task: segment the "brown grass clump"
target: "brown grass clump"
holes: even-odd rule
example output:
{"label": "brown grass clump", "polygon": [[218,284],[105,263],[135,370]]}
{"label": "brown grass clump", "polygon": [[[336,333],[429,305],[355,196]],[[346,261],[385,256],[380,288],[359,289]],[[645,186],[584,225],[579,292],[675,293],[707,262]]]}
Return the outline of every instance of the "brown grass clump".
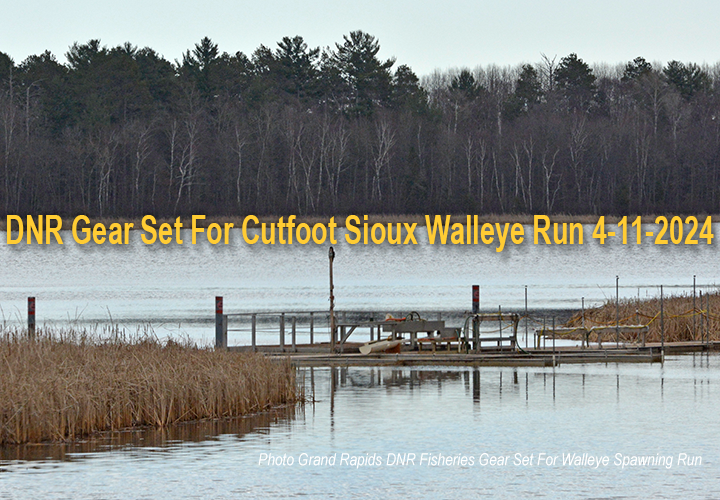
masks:
{"label": "brown grass clump", "polygon": [[[704,340],[709,330],[709,340],[719,340],[718,329],[720,325],[720,292],[714,292],[707,295],[703,294],[702,303],[699,296],[696,297],[695,311],[693,308],[693,296],[688,294],[665,297],[663,306],[664,326],[664,342],[699,341]],[[649,325],[649,330],[646,340],[650,342],[661,342],[660,298],[658,297],[639,301],[635,299],[626,299],[619,301],[619,325]],[[615,326],[616,318],[616,308],[615,301],[608,301],[602,306],[585,310],[585,326]],[[578,312],[571,317],[565,326],[574,327],[583,326],[582,312]],[[709,314],[705,303],[709,297]]]}
{"label": "brown grass clump", "polygon": [[166,426],[177,422],[235,417],[298,401],[299,397],[293,369],[289,363],[272,361],[259,355],[232,353],[170,342],[163,344],[148,335],[129,340],[116,335],[107,340],[86,333],[37,331],[36,340],[28,340],[25,331],[3,332],[0,342],[0,444],[70,440],[100,431],[121,429],[133,426]]}

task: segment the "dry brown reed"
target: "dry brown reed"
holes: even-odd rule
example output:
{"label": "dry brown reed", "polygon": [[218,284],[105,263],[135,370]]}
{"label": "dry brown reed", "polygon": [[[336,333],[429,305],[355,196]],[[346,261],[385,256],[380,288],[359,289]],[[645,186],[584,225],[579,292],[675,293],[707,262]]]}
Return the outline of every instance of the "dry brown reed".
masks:
{"label": "dry brown reed", "polygon": [[235,417],[294,402],[300,398],[295,381],[294,370],[289,363],[270,360],[260,355],[234,353],[172,342],[162,343],[147,335],[131,338],[116,335],[106,338],[87,332],[38,330],[35,340],[28,340],[26,331],[4,331],[0,338],[0,444],[71,440],[100,431],[121,429],[136,426],[166,426],[177,422]]}
{"label": "dry brown reed", "polygon": [[[695,309],[693,309],[693,296],[686,294],[663,297],[664,342],[703,341],[709,330],[709,340],[719,340],[718,330],[720,326],[720,292],[715,291],[707,295],[703,294],[702,303],[698,294],[695,300]],[[641,300],[633,299],[624,299],[619,301],[619,325],[648,325],[649,331],[646,338],[647,342],[661,342],[661,334],[660,297]],[[609,300],[600,307],[588,309],[584,312],[585,327],[600,326],[616,326],[616,301]],[[578,327],[583,325],[583,313],[578,312],[565,325],[571,327]],[[641,339],[629,337],[625,334],[625,340],[637,341]],[[709,312],[706,304],[706,299],[709,299]]]}

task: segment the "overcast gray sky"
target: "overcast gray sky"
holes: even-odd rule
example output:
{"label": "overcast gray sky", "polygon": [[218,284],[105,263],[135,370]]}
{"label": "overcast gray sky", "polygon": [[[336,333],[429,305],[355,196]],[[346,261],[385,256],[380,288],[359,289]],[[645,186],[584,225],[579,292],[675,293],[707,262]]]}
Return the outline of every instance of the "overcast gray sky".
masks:
{"label": "overcast gray sky", "polygon": [[651,61],[677,61],[715,64],[720,58],[720,0],[610,0],[589,2],[580,0],[449,0],[442,2],[415,0],[310,0],[300,1],[282,0],[250,1],[126,0],[119,2],[76,0],[65,2],[43,0],[3,1],[1,12],[5,22],[0,33],[0,51],[8,53],[18,64],[29,55],[51,50],[62,63],[69,44],[100,38],[104,45],[113,46],[129,41],[139,47],[150,46],[170,60],[180,59],[183,52],[207,35],[217,43],[222,51],[250,53],[262,43],[273,48],[283,36],[302,35],[311,47],[333,45],[350,31],[361,29],[377,37],[381,45],[381,58],[395,56],[399,64],[408,64],[420,77],[435,70],[491,64],[508,65],[539,61],[541,53],[562,57],[573,51],[589,63],[615,63],[627,61],[639,55]]}

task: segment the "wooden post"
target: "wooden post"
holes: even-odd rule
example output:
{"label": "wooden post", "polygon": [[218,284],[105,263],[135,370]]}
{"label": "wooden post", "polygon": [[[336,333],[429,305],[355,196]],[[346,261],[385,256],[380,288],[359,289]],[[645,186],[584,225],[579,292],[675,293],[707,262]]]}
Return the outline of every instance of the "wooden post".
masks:
{"label": "wooden post", "polygon": [[616,275],[616,348],[619,348],[619,276]]}
{"label": "wooden post", "polygon": [[251,321],[251,334],[252,348],[253,352],[257,352],[256,335],[256,314],[252,314]]}
{"label": "wooden post", "polygon": [[28,335],[30,340],[34,340],[36,331],[36,320],[35,316],[36,310],[36,304],[35,297],[28,297]]}
{"label": "wooden post", "polygon": [[693,275],[693,340],[695,340],[697,336],[696,321],[696,275]]}
{"label": "wooden post", "polygon": [[663,287],[664,286],[660,285],[660,303],[661,307],[660,311],[661,325],[661,350],[664,357],[664,304],[663,291]]}
{"label": "wooden post", "polygon": [[226,348],[228,347],[228,315],[223,314],[223,347]]}
{"label": "wooden post", "polygon": [[709,345],[710,323],[710,309],[709,294],[706,294],[706,304],[707,318],[706,339],[706,344],[707,350],[709,353]]}
{"label": "wooden post", "polygon": [[528,343],[528,325],[529,321],[528,312],[528,289],[526,284],[525,289],[525,346],[527,349]]}
{"label": "wooden post", "polygon": [[473,319],[472,323],[473,335],[474,349],[476,353],[480,353],[479,326],[479,320],[477,316],[479,313],[479,298],[480,294],[479,289],[479,285],[472,285],[472,309]]}
{"label": "wooden post", "polygon": [[473,332],[473,337],[474,349],[476,353],[480,353],[479,327],[479,320],[477,315],[474,315],[472,324]]}
{"label": "wooden post", "polygon": [[502,317],[501,306],[499,306],[499,334],[498,332],[499,338],[498,343],[498,347],[502,347]]}
{"label": "wooden post", "polygon": [[279,338],[280,348],[284,353],[285,339],[285,312],[281,313],[280,321]]}
{"label": "wooden post", "polygon": [[215,345],[216,349],[219,349],[225,347],[224,343],[223,318],[223,296],[216,296],[215,300],[216,304],[216,338]]}
{"label": "wooden post", "polygon": [[292,342],[292,350],[293,352],[297,352],[296,343],[296,317],[294,316],[293,315],[292,320],[291,340]]}
{"label": "wooden post", "polygon": [[314,342],[314,313],[310,311],[310,344],[312,345]]}
{"label": "wooden post", "polygon": [[334,296],[333,273],[333,262],[335,255],[333,247],[331,246],[328,253],[329,259],[329,272],[330,294],[330,325],[331,347],[331,351],[335,351],[336,335],[336,324],[334,312]]}
{"label": "wooden post", "polygon": [[581,344],[581,348],[585,349],[585,347],[589,348],[589,333],[585,327],[585,314],[584,301],[584,297],[581,298],[582,310],[582,327],[585,332],[583,335],[583,338]]}

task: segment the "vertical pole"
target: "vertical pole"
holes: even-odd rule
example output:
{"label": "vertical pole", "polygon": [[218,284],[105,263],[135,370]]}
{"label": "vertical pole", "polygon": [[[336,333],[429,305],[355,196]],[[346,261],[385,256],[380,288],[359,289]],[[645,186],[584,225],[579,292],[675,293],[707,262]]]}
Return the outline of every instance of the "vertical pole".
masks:
{"label": "vertical pole", "polygon": [[703,294],[701,290],[699,293],[700,308],[701,312],[700,331],[700,335],[701,343],[703,342],[705,333],[705,327],[704,325],[706,324],[705,317],[705,313],[703,309]]}
{"label": "vertical pole", "polygon": [[334,352],[335,347],[336,333],[335,334],[336,324],[334,310],[334,296],[333,273],[333,262],[335,255],[333,247],[331,246],[328,253],[329,259],[329,272],[330,294],[330,326],[331,346],[331,350]]}
{"label": "vertical pole", "polygon": [[553,366],[555,366],[555,316],[553,316]]}
{"label": "vertical pole", "polygon": [[585,316],[584,297],[581,298],[582,310],[582,317],[583,339],[581,343],[581,347],[583,348],[588,347],[589,349],[589,332],[587,332],[585,325]]}
{"label": "vertical pole", "polygon": [[616,275],[616,348],[619,348],[619,276]]}
{"label": "vertical pole", "polygon": [[499,317],[498,315],[499,321],[499,334],[498,347],[502,347],[502,316],[501,307],[499,304],[498,308],[499,312]]}
{"label": "vertical pole", "polygon": [[256,335],[256,314],[252,314],[251,321],[251,334],[252,348],[253,352],[257,352]]}
{"label": "vertical pole", "polygon": [[[216,337],[215,346],[217,349],[225,347],[223,344],[224,337],[223,326],[223,296],[216,296],[215,300],[216,304]],[[34,298],[33,300],[33,306],[34,304]],[[34,310],[33,315],[34,317]]]}
{"label": "vertical pole", "polygon": [[709,352],[709,345],[710,323],[710,307],[709,294],[706,294],[706,304],[707,318],[706,339],[706,344],[708,352]]}
{"label": "vertical pole", "polygon": [[696,275],[693,275],[693,340],[695,340],[697,332],[696,325]]}
{"label": "vertical pole", "polygon": [[312,345],[314,342],[314,313],[310,311],[310,344]]}
{"label": "vertical pole", "polygon": [[28,335],[30,340],[35,340],[36,318],[35,319],[36,306],[35,297],[28,297]]}
{"label": "vertical pole", "polygon": [[292,318],[292,328],[291,335],[292,347],[292,351],[295,352],[297,351],[296,344],[296,318],[294,315]]}
{"label": "vertical pole", "polygon": [[664,286],[660,285],[660,303],[661,307],[660,311],[661,325],[661,350],[664,356],[664,304],[663,291],[663,287]]}
{"label": "vertical pole", "polygon": [[223,315],[223,347],[227,348],[228,346],[228,315]]}
{"label": "vertical pole", "polygon": [[283,312],[280,317],[279,339],[280,348],[284,353],[285,339],[285,313]]}
{"label": "vertical pole", "polygon": [[528,324],[529,320],[528,313],[528,294],[527,285],[525,285],[525,347],[527,347],[528,343]]}
{"label": "vertical pole", "polygon": [[476,314],[479,314],[479,298],[480,294],[479,289],[479,285],[472,285],[472,312],[474,316],[473,319],[473,340],[476,353],[479,353],[480,349],[479,332],[479,319]]}

